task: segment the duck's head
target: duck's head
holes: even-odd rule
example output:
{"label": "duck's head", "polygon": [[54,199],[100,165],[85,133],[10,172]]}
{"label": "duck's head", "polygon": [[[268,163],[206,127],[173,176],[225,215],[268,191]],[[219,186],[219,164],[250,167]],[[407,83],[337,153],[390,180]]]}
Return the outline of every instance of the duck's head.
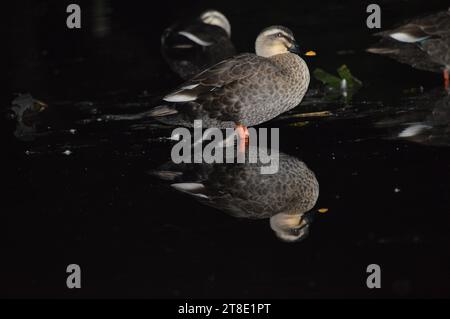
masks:
{"label": "duck's head", "polygon": [[300,53],[299,46],[295,40],[292,31],[285,27],[281,26],[272,26],[263,30],[258,36],[255,43],[255,50],[257,55],[264,57],[268,57],[289,52],[296,53]]}
{"label": "duck's head", "polygon": [[279,238],[284,241],[289,242],[297,242],[302,240],[306,238],[309,234],[309,227],[312,221],[312,212],[308,212],[303,214],[296,214],[280,213],[271,217],[270,220],[270,226],[277,236]]}
{"label": "duck's head", "polygon": [[216,10],[207,10],[200,15],[200,19],[203,23],[217,26],[221,28],[226,32],[229,37],[231,36],[231,26],[228,20],[225,16],[225,15],[220,12]]}

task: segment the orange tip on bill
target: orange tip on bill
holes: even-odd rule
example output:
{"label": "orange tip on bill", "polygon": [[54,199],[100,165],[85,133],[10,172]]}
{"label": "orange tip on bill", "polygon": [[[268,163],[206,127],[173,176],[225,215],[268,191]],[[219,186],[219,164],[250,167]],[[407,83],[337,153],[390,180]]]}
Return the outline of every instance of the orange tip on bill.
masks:
{"label": "orange tip on bill", "polygon": [[317,210],[319,211],[317,212],[322,213],[327,213],[329,209],[327,208],[321,208]]}
{"label": "orange tip on bill", "polygon": [[307,56],[316,56],[317,55],[315,51],[309,51],[304,54]]}

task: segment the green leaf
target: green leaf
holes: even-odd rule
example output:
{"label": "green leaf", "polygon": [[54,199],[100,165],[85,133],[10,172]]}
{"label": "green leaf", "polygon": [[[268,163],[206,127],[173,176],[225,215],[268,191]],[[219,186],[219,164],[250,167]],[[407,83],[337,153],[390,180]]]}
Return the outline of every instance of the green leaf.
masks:
{"label": "green leaf", "polygon": [[313,71],[313,76],[324,84],[337,89],[340,88],[341,79],[323,70],[323,69],[318,68]]}
{"label": "green leaf", "polygon": [[341,79],[345,79],[347,82],[347,84],[350,89],[362,87],[362,82],[358,79],[354,77],[351,73],[349,69],[346,65],[343,65],[337,69],[337,72]]}

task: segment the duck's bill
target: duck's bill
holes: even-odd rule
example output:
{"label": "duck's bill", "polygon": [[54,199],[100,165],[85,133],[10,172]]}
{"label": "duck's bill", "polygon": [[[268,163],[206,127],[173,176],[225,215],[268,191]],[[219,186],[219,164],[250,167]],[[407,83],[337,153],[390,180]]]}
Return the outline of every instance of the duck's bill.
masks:
{"label": "duck's bill", "polygon": [[310,56],[315,56],[317,55],[315,51],[310,50],[310,51],[305,52],[299,48],[301,47],[296,43],[294,43],[289,50],[292,54],[293,53],[301,55]]}
{"label": "duck's bill", "polygon": [[296,43],[294,42],[290,48],[289,49],[288,48],[289,52],[296,54],[300,54],[301,53],[300,46]]}

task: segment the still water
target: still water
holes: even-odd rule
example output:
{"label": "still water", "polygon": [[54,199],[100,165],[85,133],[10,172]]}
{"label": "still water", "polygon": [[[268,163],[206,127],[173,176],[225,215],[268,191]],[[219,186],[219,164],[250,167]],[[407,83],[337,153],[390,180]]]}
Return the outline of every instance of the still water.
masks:
{"label": "still water", "polygon": [[[448,297],[450,293],[450,95],[443,89],[440,75],[416,70],[387,59],[363,52],[374,41],[364,23],[365,6],[358,4],[344,6],[337,1],[328,1],[328,5],[280,3],[276,10],[267,5],[236,4],[230,3],[216,6],[228,15],[233,27],[233,40],[240,51],[251,51],[256,33],[265,26],[276,23],[289,26],[302,44],[318,52],[318,56],[307,60],[311,72],[319,67],[333,74],[344,63],[364,85],[355,94],[345,97],[328,92],[318,81],[312,80],[307,96],[300,106],[260,127],[280,128],[280,172],[270,177],[254,174],[257,165],[189,165],[173,169],[170,157],[172,128],[150,119],[134,116],[154,105],[160,96],[181,82],[165,64],[159,53],[159,36],[164,28],[181,17],[186,4],[171,9],[169,4],[161,4],[160,14],[147,5],[126,6],[114,1],[99,1],[88,10],[92,17],[78,35],[57,25],[64,21],[65,3],[57,6],[27,2],[23,8],[15,7],[27,23],[12,22],[14,58],[8,72],[12,90],[3,103],[2,132],[5,147],[4,182],[2,209],[7,234],[5,264],[8,274],[2,295],[17,297],[285,297]],[[305,199],[312,194],[288,192],[298,179],[311,181],[314,175],[320,189],[315,207],[295,221],[280,220],[275,213],[289,208],[285,202]],[[387,27],[402,19],[422,13],[420,1],[383,2]],[[66,267],[73,262],[82,266],[83,289],[71,292],[65,287]],[[382,289],[373,291],[366,288],[366,266],[375,263],[382,267]],[[209,199],[169,187],[175,180],[207,185]],[[429,1],[429,11],[445,9],[441,1]],[[185,12],[197,13],[210,5],[200,2]],[[293,236],[302,239],[293,243],[282,240]],[[286,223],[298,225],[290,229]]]}

